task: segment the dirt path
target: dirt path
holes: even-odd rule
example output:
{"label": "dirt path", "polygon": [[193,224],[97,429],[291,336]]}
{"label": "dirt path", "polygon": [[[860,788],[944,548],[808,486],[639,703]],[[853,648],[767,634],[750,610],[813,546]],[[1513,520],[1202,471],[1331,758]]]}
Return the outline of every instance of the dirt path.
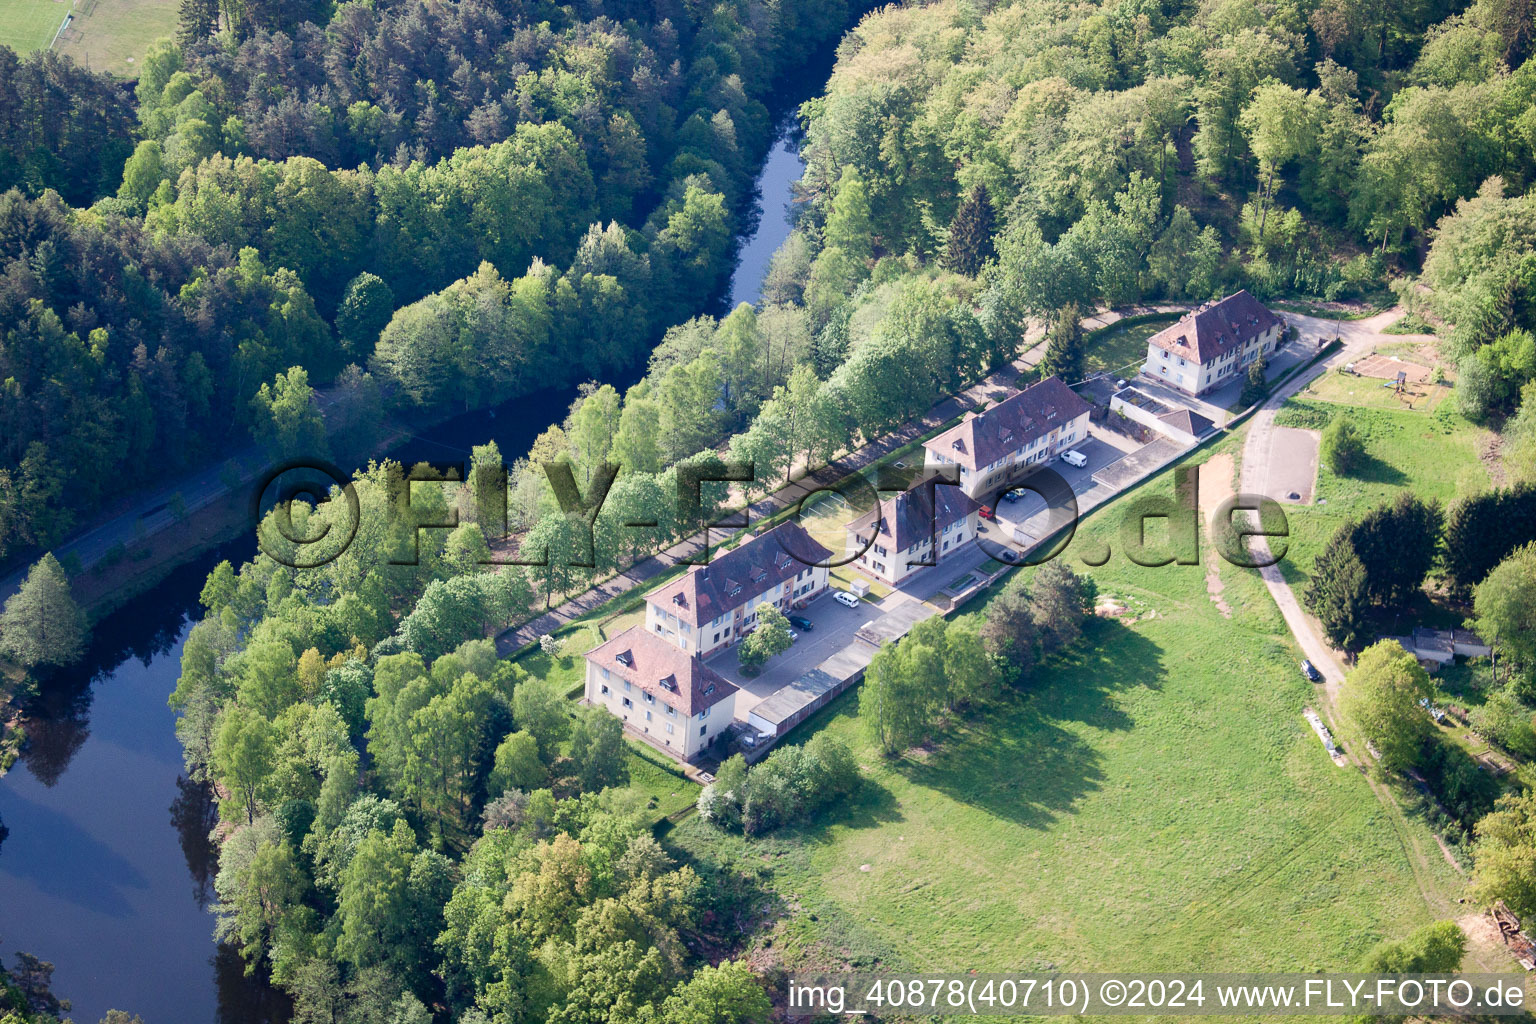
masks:
{"label": "dirt path", "polygon": [[1223,597],[1224,585],[1219,572],[1221,557],[1215,548],[1214,519],[1216,510],[1235,493],[1234,481],[1235,475],[1234,456],[1229,452],[1215,455],[1201,467],[1199,497],[1201,516],[1206,525],[1208,542],[1205,553],[1205,578],[1208,594],[1223,617],[1232,618],[1232,610]]}
{"label": "dirt path", "polygon": [[[1343,322],[1338,329],[1344,348],[1329,359],[1298,375],[1271,396],[1253,417],[1243,451],[1240,484],[1242,492],[1269,495],[1270,457],[1274,442],[1275,414],[1286,400],[1319,375],[1356,358],[1388,339],[1378,331],[1402,315],[1397,309],[1364,320]],[[1315,621],[1306,613],[1277,565],[1261,569],[1261,577],[1301,649],[1324,676],[1317,710],[1337,735],[1337,700],[1346,670],[1334,650],[1325,642]],[[1350,749],[1348,753],[1388,815],[1426,905],[1439,917],[1454,917],[1459,906],[1436,881],[1432,855],[1425,850],[1418,830],[1411,826],[1391,789],[1370,776],[1371,760],[1361,751]],[[1287,321],[1294,323],[1305,333],[1332,333],[1333,323],[1293,314],[1285,314]],[[1460,874],[1460,867],[1442,845],[1441,854]],[[1254,549],[1266,542],[1257,538]]]}

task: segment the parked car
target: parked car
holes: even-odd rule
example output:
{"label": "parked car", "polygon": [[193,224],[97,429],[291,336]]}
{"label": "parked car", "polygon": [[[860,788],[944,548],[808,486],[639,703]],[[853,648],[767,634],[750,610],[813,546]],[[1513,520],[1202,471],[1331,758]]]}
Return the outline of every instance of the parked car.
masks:
{"label": "parked car", "polygon": [[1317,668],[1308,660],[1301,661],[1301,669],[1305,677],[1310,681],[1316,683],[1323,681],[1323,677]]}
{"label": "parked car", "polygon": [[980,509],[979,514],[982,519],[990,520],[994,519],[994,513],[992,507],[988,505],[983,505]]}
{"label": "parked car", "polygon": [[801,616],[791,615],[786,618],[792,626],[797,629],[806,632],[814,631],[814,624],[809,620]]}
{"label": "parked car", "polygon": [[1004,492],[1001,496],[1001,501],[1008,502],[1016,502],[1024,498],[1026,491],[1022,488],[1017,488]]}
{"label": "parked car", "polygon": [[1083,468],[1087,463],[1087,457],[1083,454],[1075,450],[1069,450],[1061,454],[1060,459],[1067,464],[1076,468]]}
{"label": "parked car", "polygon": [[857,608],[860,602],[859,598],[847,591],[841,590],[833,592],[833,598],[839,603],[851,608]]}
{"label": "parked car", "polygon": [[791,643],[797,642],[800,636],[798,632],[792,629],[788,633]]}

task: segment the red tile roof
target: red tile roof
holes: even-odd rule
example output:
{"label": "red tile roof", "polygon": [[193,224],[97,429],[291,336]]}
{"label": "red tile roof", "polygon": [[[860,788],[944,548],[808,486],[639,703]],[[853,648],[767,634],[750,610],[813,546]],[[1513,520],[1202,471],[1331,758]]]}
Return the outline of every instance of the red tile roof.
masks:
{"label": "red tile roof", "polygon": [[1206,304],[1150,337],[1149,344],[1199,364],[1209,363],[1283,321],[1244,289],[1217,302]]}
{"label": "red tile roof", "polygon": [[1090,406],[1058,377],[1052,376],[1029,387],[981,413],[969,412],[961,423],[926,442],[924,448],[973,471],[992,464],[1060,426],[1088,412]]}
{"label": "red tile roof", "polygon": [[614,678],[629,682],[688,717],[728,698],[738,690],[735,685],[709,668],[696,656],[683,651],[637,624],[585,654],[588,661],[602,668],[608,669]]}
{"label": "red tile roof", "polygon": [[[935,538],[946,527],[978,511],[981,506],[956,485],[921,481],[907,489],[881,501],[878,510],[873,510],[850,523],[845,529],[857,538],[870,538],[870,531],[876,522],[876,511],[880,514],[875,542],[900,553],[923,541]],[[863,548],[863,541],[858,539],[858,546]]]}
{"label": "red tile roof", "polygon": [[730,551],[714,556],[707,565],[694,567],[687,574],[647,595],[646,601],[694,626],[707,623],[738,608],[764,591],[794,577],[813,564],[829,565],[833,554],[796,523],[786,522]]}

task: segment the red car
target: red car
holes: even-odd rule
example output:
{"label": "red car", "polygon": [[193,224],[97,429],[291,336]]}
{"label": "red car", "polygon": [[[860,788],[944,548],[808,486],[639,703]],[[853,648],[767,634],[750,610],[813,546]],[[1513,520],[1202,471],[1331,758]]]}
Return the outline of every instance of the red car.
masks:
{"label": "red car", "polygon": [[983,505],[979,512],[980,517],[984,519],[991,520],[994,518],[992,506]]}

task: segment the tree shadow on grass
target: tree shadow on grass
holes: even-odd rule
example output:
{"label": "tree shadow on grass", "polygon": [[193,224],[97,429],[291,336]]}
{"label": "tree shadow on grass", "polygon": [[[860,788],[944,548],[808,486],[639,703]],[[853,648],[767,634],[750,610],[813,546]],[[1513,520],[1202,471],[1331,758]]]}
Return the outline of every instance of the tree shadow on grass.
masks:
{"label": "tree shadow on grass", "polygon": [[1101,785],[1103,778],[1099,751],[1063,724],[1074,721],[1104,731],[1128,731],[1135,723],[1112,699],[1117,692],[1138,688],[1159,689],[1163,672],[1162,649],[1117,620],[1097,620],[1089,624],[1085,637],[1072,649],[1038,667],[1020,695],[950,727],[932,753],[908,755],[899,769],[913,782],[1027,828],[1046,828]]}
{"label": "tree shadow on grass", "polygon": [[1380,484],[1386,486],[1405,486],[1408,482],[1408,477],[1395,467],[1374,455],[1367,452],[1360,454],[1357,464],[1348,472],[1347,476],[1360,482]]}

